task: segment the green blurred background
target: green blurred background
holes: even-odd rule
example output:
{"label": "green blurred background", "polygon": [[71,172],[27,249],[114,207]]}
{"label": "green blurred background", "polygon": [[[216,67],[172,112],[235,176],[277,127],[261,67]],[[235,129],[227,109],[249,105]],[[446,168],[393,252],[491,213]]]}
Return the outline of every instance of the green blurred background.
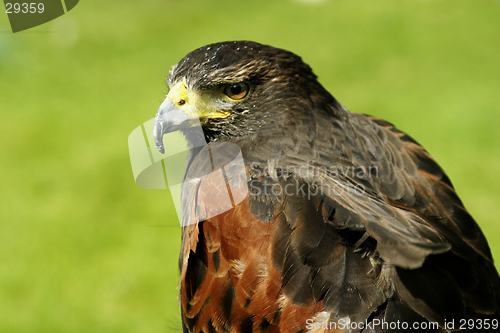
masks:
{"label": "green blurred background", "polygon": [[302,56],[318,75],[321,82],[351,111],[367,113],[389,120],[421,142],[449,174],[465,204],[487,235],[496,260],[500,263],[500,180],[496,175],[500,168],[500,1],[343,0],[321,1],[95,1],[83,0],[70,13],[36,28],[12,35],[5,12],[0,13],[0,184],[0,332],[175,332],[180,328],[176,286],[178,277],[177,259],[180,242],[180,229],[167,191],[141,189],[134,184],[126,142],[130,131],[153,117],[164,96],[166,73],[188,52],[205,44],[225,40],[248,39],[288,49]]}

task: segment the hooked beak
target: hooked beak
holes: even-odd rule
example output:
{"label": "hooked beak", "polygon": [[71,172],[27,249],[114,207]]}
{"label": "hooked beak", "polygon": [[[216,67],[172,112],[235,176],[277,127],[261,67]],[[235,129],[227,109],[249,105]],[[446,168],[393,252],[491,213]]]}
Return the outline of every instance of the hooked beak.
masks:
{"label": "hooked beak", "polygon": [[165,151],[163,144],[163,135],[174,131],[179,130],[186,129],[194,125],[194,119],[190,118],[184,111],[175,106],[173,102],[167,97],[161,105],[156,115],[155,120],[153,132],[154,137],[157,149],[163,154]]}

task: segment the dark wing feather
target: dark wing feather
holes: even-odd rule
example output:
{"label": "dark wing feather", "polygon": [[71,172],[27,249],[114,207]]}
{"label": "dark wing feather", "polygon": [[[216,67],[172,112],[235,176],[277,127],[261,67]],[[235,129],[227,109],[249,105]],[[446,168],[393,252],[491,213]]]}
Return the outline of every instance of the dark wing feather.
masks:
{"label": "dark wing feather", "polygon": [[[305,183],[307,196],[283,193],[276,199],[269,193],[265,202],[282,202],[274,207],[280,217],[275,222],[281,224],[274,238],[274,263],[282,274],[285,295],[298,305],[304,306],[321,300],[325,310],[330,311],[332,320],[345,316],[364,320],[377,311],[389,317],[412,313],[407,319],[420,318],[439,322],[441,327],[448,318],[499,318],[500,284],[486,240],[476,223],[464,208],[445,173],[422,147],[409,137],[384,121],[352,113],[346,122],[336,126],[342,129],[343,136],[331,148],[332,141],[315,141],[315,156],[308,153],[311,140],[303,140],[302,156],[286,156],[277,162],[267,164],[273,166],[307,167],[306,176],[295,173],[270,174],[266,179],[269,184],[272,180],[282,188],[294,182],[293,188],[301,189]],[[346,173],[333,173],[324,167],[332,163],[347,169],[376,166],[376,177]],[[359,245],[366,246],[364,254],[360,253]],[[298,137],[294,142],[300,145],[301,141]],[[277,151],[267,155],[277,156]]]}

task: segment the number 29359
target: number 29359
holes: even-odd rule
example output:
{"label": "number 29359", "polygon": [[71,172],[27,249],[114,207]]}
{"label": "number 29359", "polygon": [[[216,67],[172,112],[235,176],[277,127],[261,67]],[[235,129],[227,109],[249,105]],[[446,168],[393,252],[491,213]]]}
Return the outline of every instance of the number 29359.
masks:
{"label": "number 29359", "polygon": [[30,13],[43,13],[44,11],[44,4],[42,3],[7,3],[5,4],[6,8],[6,12],[7,14],[16,13],[25,13],[23,14]]}

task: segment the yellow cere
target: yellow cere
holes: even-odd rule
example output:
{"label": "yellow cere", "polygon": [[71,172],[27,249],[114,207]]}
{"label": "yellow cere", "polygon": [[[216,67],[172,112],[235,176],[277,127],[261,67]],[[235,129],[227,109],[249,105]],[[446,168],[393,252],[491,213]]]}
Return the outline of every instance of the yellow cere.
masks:
{"label": "yellow cere", "polygon": [[188,100],[187,88],[185,82],[182,81],[173,86],[170,90],[167,96],[176,106],[182,109],[187,104]]}
{"label": "yellow cere", "polygon": [[181,109],[189,116],[194,118],[197,117],[201,119],[204,118],[227,118],[231,114],[228,112],[218,110],[217,106],[213,98],[208,94],[200,94],[193,91],[189,91],[185,82],[181,81],[173,86],[166,97],[171,100],[177,108]]}

